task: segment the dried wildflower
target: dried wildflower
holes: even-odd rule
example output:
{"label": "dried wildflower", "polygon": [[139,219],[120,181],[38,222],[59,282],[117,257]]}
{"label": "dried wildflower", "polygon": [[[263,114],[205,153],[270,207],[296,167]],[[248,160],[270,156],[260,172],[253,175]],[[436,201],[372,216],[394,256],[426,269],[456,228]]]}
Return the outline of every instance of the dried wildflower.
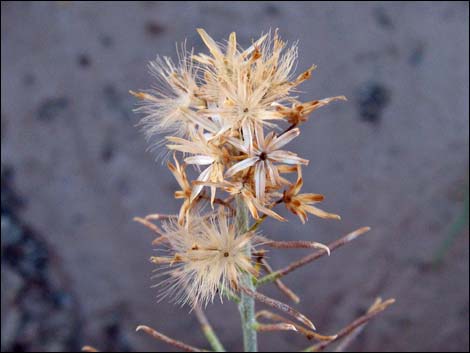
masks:
{"label": "dried wildflower", "polygon": [[254,144],[247,145],[234,139],[229,141],[242,152],[247,154],[247,158],[237,163],[227,170],[226,175],[228,177],[232,176],[241,171],[253,166],[254,168],[254,176],[255,192],[260,201],[264,201],[267,178],[271,186],[281,186],[283,182],[279,174],[277,167],[274,163],[293,164],[308,164],[308,161],[299,157],[294,153],[288,151],[278,150],[300,134],[300,129],[293,129],[277,136],[272,131],[265,139],[264,133],[262,128],[256,128],[256,140]]}
{"label": "dried wildflower", "polygon": [[193,215],[189,229],[171,221],[164,224],[164,230],[168,243],[168,255],[159,257],[155,256],[150,259],[154,264],[165,265],[163,273],[158,274],[169,277],[155,286],[164,286],[163,296],[170,296],[182,304],[189,303],[193,306],[201,304],[205,305],[213,300],[217,294],[221,296],[226,288],[238,289],[241,273],[255,273],[250,259],[245,248],[251,246],[250,241],[254,234],[250,232],[238,235],[235,226],[222,211],[207,218]]}
{"label": "dried wildflower", "polygon": [[263,205],[254,194],[254,191],[250,188],[249,184],[241,182],[225,182],[217,185],[222,188],[226,191],[233,196],[240,196],[247,207],[251,214],[254,219],[258,220],[260,219],[259,212],[261,212],[266,215],[283,222],[286,220],[271,209]]}
{"label": "dried wildflower", "polygon": [[294,102],[290,108],[280,105],[277,106],[277,111],[282,114],[287,121],[294,126],[296,126],[308,120],[308,116],[315,110],[327,105],[331,102],[338,100],[347,100],[345,96],[338,96],[302,103]]}
{"label": "dried wildflower", "polygon": [[341,219],[339,215],[326,212],[311,205],[323,201],[324,197],[323,195],[310,193],[298,194],[303,185],[303,180],[300,166],[298,169],[298,177],[297,182],[284,192],[283,201],[288,209],[293,213],[299,217],[302,223],[305,223],[308,218],[307,214],[309,213],[321,218],[334,219]]}
{"label": "dried wildflower", "polygon": [[168,162],[167,165],[170,170],[181,188],[181,190],[175,191],[175,198],[180,199],[185,199],[180,209],[178,220],[180,225],[184,224],[185,217],[189,211],[191,204],[191,197],[193,193],[193,189],[190,184],[187,176],[185,170],[185,166],[180,165],[176,157],[174,155],[174,160],[175,164]]}
{"label": "dried wildflower", "polygon": [[[201,166],[208,166],[200,174],[196,181],[203,182],[211,182],[215,183],[224,181],[223,175],[224,169],[227,162],[228,156],[225,148],[212,139],[212,141],[208,140],[201,129],[190,133],[191,140],[186,140],[178,137],[168,136],[166,139],[172,143],[167,145],[168,149],[192,154],[192,156],[184,158],[186,163]],[[191,196],[191,201],[195,199],[202,190],[202,186],[198,185],[194,187]],[[215,187],[211,187],[212,189],[211,201],[213,203],[215,196]]]}
{"label": "dried wildflower", "polygon": [[149,64],[151,74],[155,77],[157,84],[154,88],[143,92],[136,92],[130,91],[130,93],[142,100],[141,107],[135,110],[146,115],[142,120],[141,123],[148,138],[170,132],[182,136],[187,134],[195,109],[199,109],[203,103],[197,96],[198,87],[196,83],[196,69],[193,63],[185,52],[185,47],[182,45],[179,64],[175,65],[173,61],[167,57],[157,57],[157,59]]}
{"label": "dried wildflower", "polygon": [[[277,31],[262,36],[245,50],[239,46],[235,33],[231,33],[226,44],[219,44],[200,28],[199,33],[210,54],[187,54],[184,46],[177,66],[167,57],[151,63],[151,70],[159,84],[152,90],[132,93],[144,102],[137,110],[147,114],[142,121],[147,136],[163,133],[171,133],[166,138],[166,148],[174,153],[174,162],[166,164],[182,189],[175,192],[175,197],[183,201],[178,215],[150,215],[136,220],[158,235],[152,244],[159,247],[160,255],[151,257],[151,261],[159,267],[156,277],[163,279],[155,285],[162,288],[160,297],[169,297],[182,304],[187,303],[193,308],[214,352],[224,350],[200,308],[223,294],[238,303],[241,316],[245,351],[257,351],[256,332],[288,330],[322,342],[307,349],[313,351],[322,349],[335,340],[349,335],[375,315],[372,311],[335,335],[325,336],[313,332],[315,326],[306,316],[288,305],[257,291],[264,284],[274,282],[282,293],[297,303],[301,299],[281,281],[282,277],[348,243],[370,229],[365,226],[327,245],[313,241],[291,240],[274,240],[254,233],[268,216],[280,221],[286,221],[275,209],[281,202],[305,224],[309,213],[322,218],[341,219],[337,216],[312,206],[324,199],[322,194],[300,193],[303,183],[301,166],[309,163],[292,151],[281,149],[300,134],[299,128],[313,111],[336,100],[347,100],[342,96],[302,102],[292,95],[301,83],[311,78],[315,64],[296,77],[293,72],[297,57],[297,44],[288,47],[279,37]],[[273,270],[265,258],[266,249],[254,247],[260,246],[277,250],[313,248],[317,250],[278,270]],[[166,336],[146,326],[138,326],[139,330],[185,351],[200,351],[200,349]],[[293,322],[271,312],[254,314],[255,299],[299,321]],[[199,173],[195,180],[190,180],[186,167],[191,165]],[[297,172],[297,181],[292,183],[281,175]],[[255,318],[262,317],[278,322],[267,324],[258,323]],[[387,301],[373,310],[382,310],[392,301]],[[216,197],[216,191],[228,194],[226,198]],[[212,190],[209,198],[203,191],[204,186]],[[163,221],[162,227],[155,225],[154,221]],[[260,278],[255,277],[263,270],[266,274]],[[216,213],[213,206],[220,205]]]}
{"label": "dried wildflower", "polygon": [[273,36],[270,34],[263,36],[248,49],[240,52],[237,45],[235,32],[231,34],[225,50],[218,45],[204,30],[200,29],[198,31],[213,57],[202,54],[195,56],[195,60],[202,64],[206,83],[201,89],[201,98],[216,103],[203,112],[206,116],[211,117],[216,116],[233,129],[249,126],[253,127],[271,120],[281,119],[282,115],[277,111],[274,103],[285,100],[294,85],[288,79],[297,55],[297,50],[295,45],[283,53],[286,44],[280,40],[276,31]]}

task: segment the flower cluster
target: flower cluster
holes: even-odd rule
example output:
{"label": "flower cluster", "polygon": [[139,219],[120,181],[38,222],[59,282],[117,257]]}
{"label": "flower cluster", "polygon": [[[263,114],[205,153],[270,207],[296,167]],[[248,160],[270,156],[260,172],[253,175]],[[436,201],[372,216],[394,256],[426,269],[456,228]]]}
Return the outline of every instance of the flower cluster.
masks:
{"label": "flower cluster", "polygon": [[[219,44],[200,28],[199,33],[210,54],[195,54],[182,46],[177,64],[168,58],[159,58],[149,65],[158,85],[149,90],[131,93],[140,99],[141,106],[137,110],[145,115],[141,123],[148,138],[158,137],[173,154],[174,162],[168,162],[168,167],[182,189],[175,192],[175,197],[183,201],[179,214],[164,221],[163,228],[155,227],[160,235],[158,243],[166,246],[165,255],[151,258],[153,262],[162,265],[162,275],[168,277],[158,284],[167,288],[163,293],[195,306],[212,301],[217,293],[238,289],[241,273],[257,274],[252,254],[258,238],[253,229],[239,229],[234,226],[237,200],[245,205],[257,225],[267,217],[286,221],[274,208],[282,203],[304,223],[309,213],[322,218],[340,219],[337,215],[326,212],[312,205],[324,200],[321,194],[299,193],[303,184],[302,167],[307,165],[309,161],[286,149],[289,143],[299,136],[301,126],[315,110],[335,100],[345,100],[344,95],[301,103],[295,95],[300,84],[311,77],[314,66],[297,76],[292,73],[297,57],[297,45],[289,46],[279,38],[277,31],[262,36],[246,49],[239,48],[235,33],[231,33],[226,43]],[[290,177],[291,173],[297,173],[297,179]],[[192,181],[188,176],[196,172]]]}

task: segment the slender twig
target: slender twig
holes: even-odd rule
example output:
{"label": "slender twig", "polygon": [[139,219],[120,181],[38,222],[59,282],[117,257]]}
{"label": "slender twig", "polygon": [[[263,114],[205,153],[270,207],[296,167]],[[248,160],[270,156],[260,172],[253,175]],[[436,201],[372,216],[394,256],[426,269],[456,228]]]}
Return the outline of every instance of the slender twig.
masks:
{"label": "slender twig", "polygon": [[[274,282],[278,289],[283,293],[290,299],[295,303],[299,303],[300,302],[300,298],[288,287],[279,279],[276,279],[275,282]],[[273,269],[265,258],[261,258],[260,261],[262,265],[268,274],[269,274],[273,273]]]}
{"label": "slender twig", "polygon": [[[240,299],[239,310],[241,319],[245,352],[257,352],[258,348],[257,343],[257,333],[253,326],[256,322],[255,317],[255,303],[253,297],[242,291]],[[246,205],[240,196],[237,197],[236,222],[237,230],[239,234],[245,234],[248,230],[248,210]],[[246,286],[250,292],[254,292],[256,289],[253,283],[253,277],[249,272],[241,275],[241,282],[242,286]],[[249,258],[252,250],[250,242],[246,247],[246,253]]]}
{"label": "slender twig", "polygon": [[252,231],[256,231],[260,225],[264,222],[267,217],[267,215],[265,214],[259,218],[249,229],[248,231],[250,232]]}
{"label": "slender twig", "polygon": [[196,316],[201,326],[202,331],[212,348],[216,352],[226,352],[222,344],[214,331],[207,318],[201,307],[197,306],[194,310]]}
{"label": "slender twig", "polygon": [[[285,267],[261,278],[257,280],[257,286],[272,282],[303,266],[312,262],[328,254],[326,250],[321,249],[296,261]],[[365,233],[371,229],[368,227],[362,227],[350,233],[327,245],[331,252],[355,239],[359,236]]]}
{"label": "slender twig", "polygon": [[294,123],[290,125],[278,136],[281,136],[293,129],[297,127],[300,124],[296,123]]}
{"label": "slender twig", "polygon": [[[365,322],[352,331],[351,332],[351,333],[344,337],[344,338],[338,345],[334,350],[336,352],[341,352],[345,351],[350,344],[360,335],[366,326],[368,322]],[[380,297],[378,297],[368,310],[367,313],[371,312],[377,308],[382,304],[382,301]]]}
{"label": "slender twig", "polygon": [[270,324],[266,324],[256,323],[254,326],[255,330],[259,332],[263,332],[284,331],[297,331],[297,329],[294,325],[286,323]]}
{"label": "slender twig", "polygon": [[265,240],[261,244],[274,248],[279,249],[296,249],[311,248],[322,249],[326,251],[329,256],[330,254],[330,249],[325,245],[321,243],[310,241],[300,241],[302,240],[294,241],[274,241],[261,237],[258,238]]}
{"label": "slender twig", "polygon": [[177,348],[187,352],[203,352],[207,350],[205,350],[194,347],[180,341],[176,340],[164,335],[149,327],[144,325],[141,325],[136,328],[136,331],[142,331],[156,339],[164,342]]}
{"label": "slender twig", "polygon": [[362,316],[355,320],[350,324],[338,332],[337,337],[335,340],[320,343],[309,347],[302,352],[315,352],[320,351],[324,349],[331,344],[348,335],[352,333],[356,329],[364,324],[373,318],[378,314],[386,309],[390,305],[396,301],[393,299],[389,299],[383,302],[371,311]]}
{"label": "slender twig", "polygon": [[169,217],[173,215],[160,215],[154,214],[152,215],[148,215],[144,218],[138,217],[134,217],[133,220],[137,222],[142,224],[158,235],[159,236],[152,241],[152,245],[157,245],[165,241],[167,241],[168,238],[164,235],[163,236],[163,231],[158,226],[148,220],[152,220],[163,219],[162,216],[166,217],[168,216]]}
{"label": "slender twig", "polygon": [[296,323],[280,315],[271,312],[267,310],[262,310],[256,313],[256,317],[257,319],[262,317],[273,321],[277,321],[294,325],[298,332],[304,335],[308,340],[315,339],[319,341],[329,341],[335,339],[338,335],[332,335],[328,336],[319,334]]}
{"label": "slender twig", "polygon": [[144,217],[147,220],[162,220],[177,219],[178,217],[178,215],[174,214],[150,214]]}
{"label": "slender twig", "polygon": [[278,310],[282,311],[291,316],[300,322],[314,330],[316,329],[313,323],[304,315],[299,312],[288,305],[258,292],[252,291],[251,289],[244,287],[240,287],[241,291],[251,297],[269,306]]}
{"label": "slender twig", "polygon": [[83,346],[81,350],[83,352],[100,352],[97,349],[91,346]]}
{"label": "slender twig", "polygon": [[133,220],[139,223],[140,223],[148,228],[158,235],[161,236],[165,233],[156,225],[145,218],[138,217],[134,217]]}

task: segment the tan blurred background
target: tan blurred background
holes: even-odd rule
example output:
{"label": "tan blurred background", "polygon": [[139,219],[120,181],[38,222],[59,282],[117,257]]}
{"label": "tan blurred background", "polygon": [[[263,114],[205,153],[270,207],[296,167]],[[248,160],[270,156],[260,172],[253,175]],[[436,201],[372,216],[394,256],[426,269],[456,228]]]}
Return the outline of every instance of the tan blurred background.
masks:
{"label": "tan blurred background", "polygon": [[[108,350],[166,350],[170,348],[134,332],[136,324],[147,324],[198,347],[206,344],[189,309],[156,302],[148,257],[152,254],[151,235],[131,217],[156,212],[175,212],[179,206],[171,196],[177,185],[166,168],[149,151],[142,135],[135,126],[139,118],[132,113],[134,100],[126,91],[150,87],[152,80],[145,65],[158,54],[175,57],[175,43],[186,39],[196,52],[205,50],[194,29],[202,27],[221,42],[233,30],[244,47],[260,34],[276,27],[289,43],[299,39],[299,72],[314,63],[319,67],[302,89],[304,100],[344,94],[350,101],[333,104],[317,112],[291,147],[312,162],[305,170],[305,189],[327,195],[323,207],[342,216],[342,222],[313,219],[304,226],[294,217],[288,224],[267,223],[262,232],[276,239],[309,239],[326,242],[366,224],[374,229],[365,237],[289,277],[286,282],[303,298],[299,308],[314,320],[321,333],[333,333],[367,309],[377,295],[397,298],[397,304],[367,327],[350,348],[363,351],[469,351],[468,143],[469,139],[469,15],[467,2],[360,3],[258,2],[165,2],[105,3],[62,1],[54,2],[1,2],[1,91],[2,245],[1,351],[72,351],[87,343]],[[237,309],[232,303],[210,305],[208,315],[229,350],[242,349]],[[299,335],[265,333],[260,338],[261,349],[277,351],[303,349],[310,343]],[[273,266],[282,266],[306,252],[271,252]],[[280,297],[271,285],[265,293]]]}

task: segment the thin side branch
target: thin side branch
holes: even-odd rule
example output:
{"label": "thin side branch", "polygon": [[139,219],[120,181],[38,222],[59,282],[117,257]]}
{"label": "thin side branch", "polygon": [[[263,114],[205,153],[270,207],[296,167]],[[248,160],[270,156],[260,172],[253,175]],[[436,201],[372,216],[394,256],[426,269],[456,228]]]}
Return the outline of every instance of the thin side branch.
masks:
{"label": "thin side branch", "polygon": [[264,215],[259,218],[249,229],[249,230],[247,231],[252,232],[256,231],[261,224],[266,220],[267,216],[265,213]]}
{"label": "thin side branch", "polygon": [[225,349],[219,339],[209,322],[202,308],[198,306],[194,310],[196,316],[201,326],[201,329],[212,348],[216,352],[225,352]]}
{"label": "thin side branch", "polygon": [[162,220],[177,219],[178,217],[178,215],[174,214],[150,214],[144,217],[145,220]]}
{"label": "thin side branch", "polygon": [[254,326],[255,330],[259,332],[264,332],[285,331],[297,331],[297,329],[294,325],[286,323],[270,324],[266,324],[256,323]]}
{"label": "thin side branch", "polygon": [[[299,268],[316,260],[328,254],[327,250],[321,249],[313,253],[306,256],[294,262],[289,265],[266,276],[265,276],[257,281],[257,286],[275,281],[275,280],[280,278]],[[344,245],[352,241],[361,235],[369,231],[371,227],[362,227],[350,233],[327,245],[331,252]]]}
{"label": "thin side branch", "polygon": [[302,351],[305,352],[316,352],[321,351],[331,344],[337,341],[342,338],[347,336],[354,332],[355,330],[363,325],[369,321],[373,318],[378,314],[383,311],[389,306],[395,302],[395,299],[389,299],[385,301],[374,305],[375,307],[364,315],[355,320],[350,324],[338,332],[337,337],[335,340],[324,342],[311,346]]}
{"label": "thin side branch", "polygon": [[152,245],[157,245],[165,241],[167,241],[167,237],[163,234],[163,232],[158,226],[148,220],[155,220],[164,219],[167,217],[173,217],[173,215],[168,215],[150,214],[152,215],[148,215],[144,218],[138,217],[134,217],[133,220],[137,222],[142,224],[158,235],[159,236],[152,241]]}
{"label": "thin side branch", "polygon": [[[310,241],[300,241],[302,240],[294,241],[277,241],[267,240],[265,237],[266,241],[263,241],[262,244],[273,248],[282,249],[299,249],[312,248],[321,249],[326,251],[329,256],[330,254],[330,249],[325,245],[321,243]],[[257,237],[262,239],[262,237]]]}
{"label": "thin side branch", "polygon": [[[344,338],[338,345],[334,350],[336,352],[342,352],[361,334],[368,322],[365,322],[365,323],[359,326],[346,336]],[[378,297],[368,310],[367,313],[371,312],[377,308],[382,304],[382,301],[380,297]]]}
{"label": "thin side branch", "polygon": [[266,296],[258,292],[255,292],[245,287],[240,287],[240,290],[249,296],[269,306],[278,310],[282,311],[291,316],[300,322],[314,330],[316,329],[313,323],[304,315],[299,312],[288,305],[272,298]]}
{"label": "thin side branch", "polygon": [[[279,279],[276,279],[274,283],[282,293],[283,293],[290,299],[295,303],[299,303],[300,302],[300,298],[288,287]],[[273,273],[273,269],[265,258],[261,258],[260,261],[262,265],[268,274],[269,274]]]}
{"label": "thin side branch", "polygon": [[164,233],[159,227],[145,218],[138,217],[134,217],[133,220],[139,223],[140,223],[155,233],[160,236],[162,236]]}
{"label": "thin side branch", "polygon": [[262,317],[269,320],[282,322],[293,325],[299,333],[303,334],[308,340],[315,339],[319,341],[330,341],[336,339],[337,335],[325,336],[327,335],[321,335],[315,332],[297,324],[296,323],[277,314],[271,312],[267,310],[264,310],[257,312],[256,317],[257,319]]}
{"label": "thin side branch", "polygon": [[206,350],[201,349],[191,346],[180,341],[176,340],[164,335],[149,327],[144,325],[141,325],[136,328],[136,332],[141,331],[142,331],[154,338],[158,340],[162,341],[170,345],[187,352],[205,352]]}

